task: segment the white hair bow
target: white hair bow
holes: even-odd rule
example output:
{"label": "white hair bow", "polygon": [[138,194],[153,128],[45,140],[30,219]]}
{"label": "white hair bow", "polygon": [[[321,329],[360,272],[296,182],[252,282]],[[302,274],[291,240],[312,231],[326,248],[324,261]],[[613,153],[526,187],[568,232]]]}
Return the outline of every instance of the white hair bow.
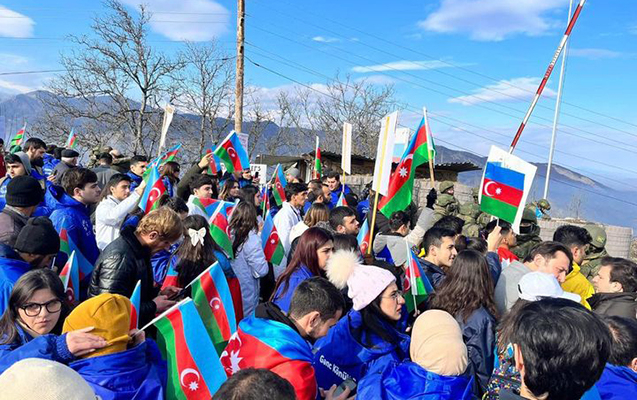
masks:
{"label": "white hair bow", "polygon": [[202,227],[201,229],[197,230],[190,228],[188,230],[188,234],[191,240],[191,242],[192,246],[193,246],[197,245],[198,241],[202,246],[204,243],[204,239],[206,232],[206,227]]}

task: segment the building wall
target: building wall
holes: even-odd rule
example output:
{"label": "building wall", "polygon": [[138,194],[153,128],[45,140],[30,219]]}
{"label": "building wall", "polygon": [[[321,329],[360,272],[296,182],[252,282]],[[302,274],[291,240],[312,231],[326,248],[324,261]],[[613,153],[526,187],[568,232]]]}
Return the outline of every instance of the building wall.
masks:
{"label": "building wall", "polygon": [[[611,256],[628,258],[630,254],[630,250],[633,234],[632,228],[616,226],[610,226],[604,226],[607,236],[607,240],[606,249]],[[539,223],[541,230],[540,235],[543,240],[551,240],[556,229],[560,226],[570,224],[584,227],[585,222],[583,221],[567,218],[563,219],[540,220]]]}

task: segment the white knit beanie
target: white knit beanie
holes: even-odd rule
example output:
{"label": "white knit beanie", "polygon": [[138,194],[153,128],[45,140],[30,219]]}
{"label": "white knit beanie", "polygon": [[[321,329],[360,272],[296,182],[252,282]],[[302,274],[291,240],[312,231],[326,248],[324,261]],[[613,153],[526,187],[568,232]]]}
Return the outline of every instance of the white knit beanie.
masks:
{"label": "white knit beanie", "polygon": [[93,400],[100,399],[84,379],[75,371],[69,367],[57,362],[36,358],[28,358],[17,362],[0,375],[0,400]]}
{"label": "white knit beanie", "polygon": [[368,305],[382,293],[390,284],[396,280],[394,275],[390,272],[382,268],[360,264],[359,257],[355,252],[344,250],[339,250],[332,254],[327,263],[326,270],[326,274],[328,278],[337,288],[342,289],[348,286],[348,296],[353,300],[353,309],[359,311]]}

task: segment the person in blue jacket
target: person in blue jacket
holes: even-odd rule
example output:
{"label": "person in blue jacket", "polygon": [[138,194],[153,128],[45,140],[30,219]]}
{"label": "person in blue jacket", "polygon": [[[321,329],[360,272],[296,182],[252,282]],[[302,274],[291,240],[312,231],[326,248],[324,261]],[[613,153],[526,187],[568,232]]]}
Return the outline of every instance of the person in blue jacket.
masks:
{"label": "person in blue jacket", "polygon": [[7,171],[7,175],[3,177],[0,177],[0,211],[6,206],[6,194],[8,185],[11,180],[17,176],[21,176],[30,175],[31,171],[31,165],[28,156],[22,152],[18,152],[14,154],[9,154],[5,156],[5,163]]}
{"label": "person in blue jacket", "polygon": [[116,294],[104,293],[81,303],[69,314],[64,323],[62,331],[64,333],[92,327],[95,335],[107,341],[108,345],[93,352],[80,355],[76,361],[72,362],[68,365],[84,378],[102,400],[162,400],[166,397],[167,365],[154,341],[145,339],[145,334],[135,329],[131,330],[131,302],[127,297]]}
{"label": "person in blue jacket", "polygon": [[330,205],[330,209],[336,207],[339,198],[342,192],[346,195],[353,193],[350,187],[340,182],[340,175],[335,171],[329,171],[326,176],[326,181],[331,193]]}
{"label": "person in blue jacket", "polygon": [[161,175],[163,183],[166,189],[166,194],[170,197],[176,196],[176,189],[179,182],[180,167],[178,162],[172,161],[167,161],[161,168]]}
{"label": "person in blue jacket", "polygon": [[57,233],[48,219],[44,217],[39,217],[29,220],[19,233],[12,248],[4,243],[0,244],[0,314],[8,308],[10,296],[16,283],[20,277],[32,269],[50,267],[53,259],[57,254],[60,248],[60,241]]}
{"label": "person in blue jacket", "polygon": [[496,319],[498,315],[494,300],[494,290],[493,279],[485,256],[477,251],[468,249],[460,252],[447,272],[446,277],[437,289],[430,302],[430,308],[443,310],[454,316],[460,324],[469,356],[469,371],[475,378],[474,392],[477,397],[481,398],[486,389],[494,367],[495,333]]}
{"label": "person in blue jacket", "polygon": [[140,155],[136,155],[131,158],[130,165],[130,170],[126,174],[130,177],[132,182],[130,189],[132,191],[141,183],[144,174],[148,165],[148,159],[144,156]]}
{"label": "person in blue jacket", "polygon": [[420,315],[416,320],[412,330],[410,349],[411,361],[392,363],[383,370],[368,374],[359,382],[357,394],[358,398],[386,400],[413,399],[419,398],[433,400],[469,400],[473,397],[472,388],[473,378],[464,374],[468,365],[467,349],[463,341],[462,332],[456,320],[449,314],[440,310],[429,310]]}
{"label": "person in blue jacket", "polygon": [[[180,240],[170,246],[170,248],[166,250],[162,250],[156,253],[151,256],[151,263],[156,286],[161,287],[168,270],[169,264],[181,242]],[[160,207],[165,206],[176,212],[180,217],[182,221],[188,216],[188,208],[185,202],[180,197],[173,197],[163,196],[160,200]],[[139,220],[137,220],[136,227]]]}
{"label": "person in blue jacket", "polygon": [[43,173],[48,176],[52,174],[53,170],[61,161],[61,152],[65,148],[59,148],[55,145],[48,145],[46,153],[43,156]]}
{"label": "person in blue jacket", "polygon": [[600,395],[603,400],[637,399],[637,320],[614,316],[603,317],[605,323],[610,329],[612,340],[611,353],[600,379],[595,385]]}
{"label": "person in blue jacket", "polygon": [[58,276],[50,269],[41,268],[27,272],[17,281],[9,299],[9,305],[0,319],[0,374],[16,362],[28,358],[41,358],[68,364],[81,355],[92,352],[107,345],[105,340],[89,332],[92,329],[84,329],[70,332],[60,336],[64,319],[68,311],[64,301],[66,297],[63,285]]}
{"label": "person in blue jacket", "polygon": [[338,385],[348,379],[358,382],[367,375],[382,371],[392,363],[398,363],[408,359],[410,339],[402,330],[398,329],[398,324],[402,317],[402,311],[405,301],[397,285],[395,276],[389,271],[379,267],[360,264],[359,256],[354,252],[341,249],[332,255],[327,265],[326,276],[339,289],[348,288],[348,296],[352,299],[353,307],[329,332],[327,336],[315,343],[314,366],[319,388],[328,389],[334,384]]}
{"label": "person in blue jacket", "polygon": [[291,259],[283,273],[278,277],[271,300],[284,312],[288,312],[293,293],[297,286],[303,281],[314,276],[324,276],[324,271],[333,250],[333,238],[331,234],[322,228],[313,227],[306,230],[301,236]]}
{"label": "person in blue jacket", "polygon": [[[58,234],[65,229],[68,236],[68,240],[74,244],[90,264],[94,264],[99,255],[96,239],[88,209],[88,205],[98,203],[100,192],[96,175],[93,171],[83,168],[75,168],[68,171],[63,175],[61,185],[64,189],[56,209],[51,213],[50,218]],[[68,258],[66,254],[61,252],[56,259],[57,266],[63,266]]]}

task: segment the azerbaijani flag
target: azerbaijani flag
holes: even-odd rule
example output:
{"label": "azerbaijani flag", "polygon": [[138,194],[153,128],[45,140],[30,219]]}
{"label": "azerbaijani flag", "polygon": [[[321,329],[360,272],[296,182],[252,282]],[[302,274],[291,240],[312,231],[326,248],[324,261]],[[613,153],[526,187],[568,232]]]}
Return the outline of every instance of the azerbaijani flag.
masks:
{"label": "azerbaijani flag", "polygon": [[513,224],[524,194],[524,184],[525,174],[514,170],[502,167],[500,163],[492,162],[488,162],[485,166],[485,172],[481,188],[482,195],[480,207],[482,211],[502,219]]}
{"label": "azerbaijani flag", "polygon": [[234,207],[234,203],[221,200],[214,199],[208,198],[198,198],[198,197],[193,200],[193,204],[200,208],[209,218],[213,215],[215,211],[219,206],[223,206],[222,210],[226,212],[226,216],[228,207],[232,208]]}
{"label": "azerbaijani flag", "polygon": [[219,263],[216,262],[194,279],[191,285],[192,293],[192,298],[207,331],[219,355],[220,355],[230,338],[237,328],[237,323],[234,310],[234,305],[233,300],[227,280],[223,270]]}
{"label": "azerbaijani flag", "polygon": [[228,376],[232,375],[245,368],[262,368],[270,370],[290,382],[294,388],[298,399],[315,399],[317,395],[317,384],[314,369],[312,365],[314,359],[311,348],[307,343],[295,330],[284,324],[266,319],[250,316],[241,321],[236,332],[231,338],[226,348],[220,356],[220,360]]}
{"label": "azerbaijani flag", "polygon": [[367,218],[363,222],[358,233],[357,238],[358,244],[362,254],[366,253],[370,245],[370,235],[369,222]]}
{"label": "azerbaijani flag", "polygon": [[174,161],[174,160],[182,145],[183,144],[179,143],[162,155],[162,156],[159,162],[159,166],[160,166],[170,161]]}
{"label": "azerbaijani flag", "polygon": [[168,379],[166,395],[167,400],[209,400],[224,382],[226,378],[223,367],[217,357],[212,356],[216,351],[207,333],[193,301],[189,298],[179,303],[153,321],[159,333],[160,348],[168,366]]}
{"label": "azerbaijani flag", "polygon": [[405,271],[405,277],[403,284],[404,298],[408,312],[414,312],[419,304],[423,302],[433,291],[433,287],[421,267],[416,256],[407,243],[408,256]]}
{"label": "azerbaijani flag", "polygon": [[[62,228],[59,235],[60,239],[60,251],[66,254],[70,258],[74,253],[77,265],[78,264],[79,275],[79,279],[82,280],[86,277],[90,275],[93,270],[93,264],[88,261],[83,255],[75,243],[71,239],[68,235],[66,228]],[[75,290],[79,290],[76,287]]]}
{"label": "azerbaijani flag", "polygon": [[262,247],[267,261],[275,265],[279,265],[283,259],[285,254],[284,248],[273,221],[271,214],[266,210],[262,233],[261,232]]}
{"label": "azerbaijani flag", "polygon": [[175,267],[174,263],[175,265],[174,257],[172,257],[169,262],[166,276],[162,284],[161,290],[162,288],[162,290],[169,286],[180,287],[178,283],[178,274],[174,267]]}
{"label": "azerbaijani flag", "polygon": [[322,174],[321,151],[319,145],[319,138],[317,135],[316,139],[315,158],[314,175],[315,179],[320,179],[322,175]]}
{"label": "azerbaijani flag", "polygon": [[24,141],[24,137],[26,132],[26,121],[23,126],[16,134],[12,139],[10,143],[10,149],[13,155],[16,149],[17,151],[16,146],[21,146]]}
{"label": "azerbaijani flag", "polygon": [[279,207],[286,201],[285,188],[287,185],[287,181],[279,163],[276,168],[274,175],[274,183],[273,194],[275,201]]}
{"label": "azerbaijani flag", "polygon": [[223,161],[228,172],[232,173],[236,170],[242,170],[250,168],[249,156],[241,143],[236,131],[232,131],[220,144],[213,152],[215,154]]}
{"label": "azerbaijani flag", "polygon": [[65,146],[65,148],[67,148],[71,149],[75,147],[77,136],[74,132],[74,128],[72,128],[67,139]]}
{"label": "azerbaijani flag", "polygon": [[162,180],[157,166],[152,168],[152,169],[148,177],[147,185],[144,190],[139,203],[139,208],[146,214],[153,210],[157,209],[159,206],[159,198],[167,191]]}
{"label": "azerbaijani flag", "polygon": [[378,205],[378,209],[389,219],[395,211],[402,211],[406,209],[412,201],[413,188],[416,169],[419,166],[429,161],[429,154],[435,154],[435,149],[429,149],[427,140],[430,137],[426,115],[426,112],[417,130],[412,137],[400,161],[391,176],[387,195],[382,198]]}
{"label": "azerbaijani flag", "polygon": [[138,281],[134,289],[130,298],[131,304],[130,326],[130,330],[139,328],[139,316],[141,304],[141,280]]}
{"label": "azerbaijani flag", "polygon": [[234,255],[232,245],[232,241],[229,229],[229,223],[230,215],[226,214],[222,207],[217,207],[217,208],[209,220],[210,226],[210,233],[213,239],[217,244],[226,254],[230,259],[234,258]]}
{"label": "azerbaijani flag", "polygon": [[336,205],[337,207],[344,206],[348,206],[344,193],[344,190],[342,190]]}
{"label": "azerbaijani flag", "polygon": [[207,149],[205,154],[212,154],[212,155],[209,166],[208,167],[207,173],[210,175],[215,175],[222,170],[221,167],[221,161],[219,157],[215,154],[213,153],[212,149]]}
{"label": "azerbaijani flag", "polygon": [[64,286],[64,291],[67,297],[68,303],[72,305],[79,303],[79,296],[75,294],[80,289],[79,281],[80,283],[79,265],[76,259],[75,252],[73,250],[59,276]]}

